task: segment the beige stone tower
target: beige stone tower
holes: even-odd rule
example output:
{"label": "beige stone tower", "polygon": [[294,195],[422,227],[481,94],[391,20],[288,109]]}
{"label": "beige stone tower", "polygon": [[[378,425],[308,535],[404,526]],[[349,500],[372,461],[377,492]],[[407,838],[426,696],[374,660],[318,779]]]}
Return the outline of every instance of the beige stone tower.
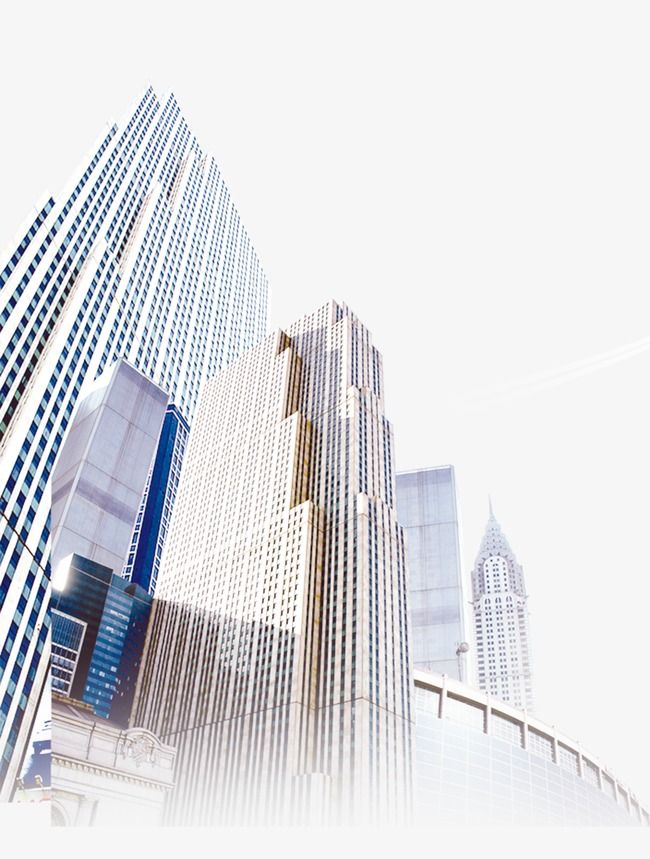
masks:
{"label": "beige stone tower", "polygon": [[391,428],[383,413],[381,357],[371,343],[369,333],[346,307],[331,301],[284,332],[279,331],[206,384],[193,427],[160,576],[134,714],[135,723],[145,725],[178,750],[176,780],[168,810],[169,823],[316,821],[402,822],[408,817],[411,794],[411,689],[404,538],[396,517]]}

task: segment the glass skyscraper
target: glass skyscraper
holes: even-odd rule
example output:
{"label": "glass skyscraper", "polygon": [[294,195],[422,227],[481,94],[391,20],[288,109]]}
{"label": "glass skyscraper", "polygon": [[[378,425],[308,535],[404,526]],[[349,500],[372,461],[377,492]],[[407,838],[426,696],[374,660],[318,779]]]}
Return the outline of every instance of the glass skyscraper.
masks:
{"label": "glass skyscraper", "polygon": [[191,423],[200,383],[260,340],[266,332],[267,281],[214,158],[201,149],[172,94],[160,99],[149,87],[122,122],[109,125],[58,200],[48,197],[29,217],[0,270],[0,799],[10,799],[29,737],[37,702],[48,668],[45,650],[48,633],[49,533],[49,477],[85,378],[93,378],[121,355],[160,385]]}
{"label": "glass skyscraper", "polygon": [[60,694],[69,695],[71,689],[86,631],[87,626],[86,622],[52,608],[51,613],[51,681],[52,689]]}
{"label": "glass skyscraper", "polygon": [[58,656],[70,648],[71,619],[84,624],[84,634],[77,644],[78,651],[72,676],[67,689],[62,689],[57,680],[57,672],[53,670],[53,688],[91,706],[96,714],[126,727],[129,719],[139,665],[151,608],[151,597],[140,587],[115,574],[107,567],[75,554],[71,560],[64,585],[60,590],[53,582],[51,606],[53,618],[52,643],[53,652]]}
{"label": "glass skyscraper", "polygon": [[411,621],[411,645],[414,667],[449,675],[461,680],[466,679],[464,647],[467,643],[465,625],[465,603],[460,556],[459,531],[454,466],[441,466],[397,473],[397,500],[398,518],[406,533],[409,574],[409,609]]}
{"label": "glass skyscraper", "polygon": [[127,562],[122,574],[131,581],[135,582],[152,595],[154,594],[162,555],[162,551],[168,530],[180,477],[180,473],[189,434],[189,426],[175,405],[171,404],[167,407],[154,463],[150,472],[142,502],[135,525]]}

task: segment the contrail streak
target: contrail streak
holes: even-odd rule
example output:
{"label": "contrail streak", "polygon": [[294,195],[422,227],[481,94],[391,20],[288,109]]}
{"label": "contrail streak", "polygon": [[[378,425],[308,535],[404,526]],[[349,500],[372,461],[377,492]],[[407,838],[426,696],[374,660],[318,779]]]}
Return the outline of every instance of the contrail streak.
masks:
{"label": "contrail streak", "polygon": [[470,395],[468,399],[476,400],[491,397],[507,397],[531,393],[559,386],[566,383],[604,368],[636,356],[650,350],[650,336],[628,344],[591,357],[570,363],[554,370],[544,371],[530,376],[524,379],[515,381]]}

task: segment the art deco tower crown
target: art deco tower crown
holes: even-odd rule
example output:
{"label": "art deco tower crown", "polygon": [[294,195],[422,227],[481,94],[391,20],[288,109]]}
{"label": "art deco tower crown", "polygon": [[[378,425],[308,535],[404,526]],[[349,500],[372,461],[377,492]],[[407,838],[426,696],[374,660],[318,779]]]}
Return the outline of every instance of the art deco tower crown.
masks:
{"label": "art deco tower crown", "polygon": [[518,707],[533,708],[527,600],[522,569],[496,519],[490,501],[489,518],[472,573],[473,598],[479,684],[481,688]]}

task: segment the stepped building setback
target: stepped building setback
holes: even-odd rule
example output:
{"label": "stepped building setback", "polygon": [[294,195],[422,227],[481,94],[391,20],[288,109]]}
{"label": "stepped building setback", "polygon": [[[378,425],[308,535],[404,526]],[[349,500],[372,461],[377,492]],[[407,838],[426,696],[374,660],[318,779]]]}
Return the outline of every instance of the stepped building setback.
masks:
{"label": "stepped building setback", "polygon": [[391,427],[384,415],[381,358],[364,327],[345,305],[330,302],[284,331],[277,332],[206,384],[193,426],[158,584],[131,724],[146,727],[177,751],[176,787],[167,800],[167,824],[327,821],[405,821],[411,802],[411,685],[404,540],[396,515]]}

